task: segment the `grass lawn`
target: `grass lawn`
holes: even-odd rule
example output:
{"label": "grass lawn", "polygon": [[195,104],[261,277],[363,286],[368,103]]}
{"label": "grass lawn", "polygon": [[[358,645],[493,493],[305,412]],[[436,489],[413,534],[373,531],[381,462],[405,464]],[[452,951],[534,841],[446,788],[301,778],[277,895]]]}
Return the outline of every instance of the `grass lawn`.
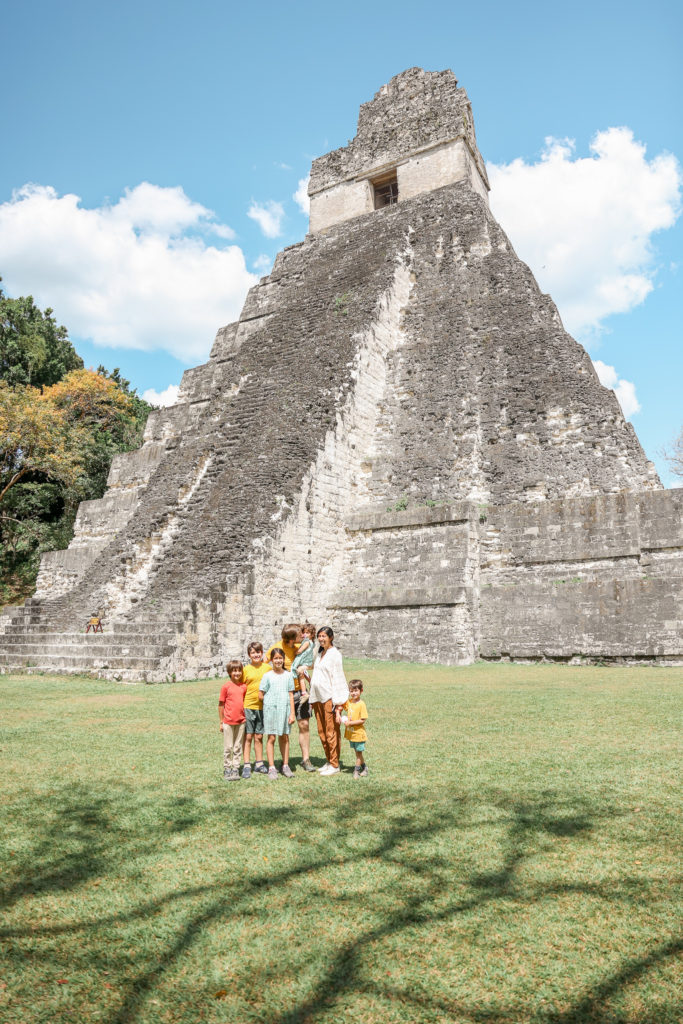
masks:
{"label": "grass lawn", "polygon": [[[79,678],[0,676],[2,794],[0,1018],[5,1024],[172,1022],[424,1024],[580,1024],[678,1024],[682,1017],[677,871],[680,867],[680,764],[677,759],[683,673],[680,669],[483,665],[460,669],[346,661],[347,672],[366,680],[369,779],[353,780],[349,772],[327,779],[298,770],[292,780],[222,782],[217,681],[132,687]],[[312,758],[323,763],[316,736]]]}

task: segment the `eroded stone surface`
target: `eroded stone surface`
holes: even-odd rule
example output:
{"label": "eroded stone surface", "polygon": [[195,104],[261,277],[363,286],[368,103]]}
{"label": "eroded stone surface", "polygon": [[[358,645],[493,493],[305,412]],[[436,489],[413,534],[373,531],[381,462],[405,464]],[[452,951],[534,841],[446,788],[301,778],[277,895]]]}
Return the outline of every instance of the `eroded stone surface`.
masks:
{"label": "eroded stone surface", "polygon": [[[187,678],[216,672],[254,636],[270,642],[286,619],[332,621],[345,654],[459,664],[486,657],[635,657],[674,661],[681,656],[681,492],[664,492],[612,393],[600,385],[587,354],[564,330],[555,306],[516,255],[471,175],[434,188],[454,130],[478,167],[470,107],[450,72],[431,77],[413,68],[390,82],[362,111],[355,143],[315,162],[312,189],[323,190],[379,160],[430,150],[429,190],[401,196],[399,204],[338,222],[279,253],[271,274],[250,291],[239,322],[219,329],[208,363],[185,372],[177,405],[151,414],[142,449],[114,461],[105,498],[81,506],[71,547],[44,557],[37,599],[8,618],[0,639],[0,665],[93,672],[125,679]],[[104,612],[108,643],[85,643],[77,631],[94,608]]]}

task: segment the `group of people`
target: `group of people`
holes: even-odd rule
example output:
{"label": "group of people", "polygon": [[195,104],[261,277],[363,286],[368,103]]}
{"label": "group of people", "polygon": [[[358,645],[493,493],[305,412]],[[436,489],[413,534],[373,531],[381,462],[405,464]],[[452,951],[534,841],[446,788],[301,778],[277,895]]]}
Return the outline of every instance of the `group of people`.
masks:
{"label": "group of people", "polygon": [[[334,632],[329,626],[317,631],[312,623],[301,624],[290,623],[283,627],[280,642],[272,645],[265,654],[262,643],[253,640],[247,647],[248,663],[235,659],[227,663],[227,679],[220,692],[218,710],[224,745],[224,778],[228,781],[251,778],[252,772],[276,780],[279,774],[275,764],[275,741],[277,737],[282,761],[281,774],[289,779],[294,775],[289,763],[290,747],[290,727],[297,722],[302,767],[307,772],[317,771],[310,759],[310,718],[314,714],[326,761],[318,771],[323,776],[339,774],[340,768],[341,725],[355,753],[354,779],[369,775],[364,756],[367,735],[364,727],[368,717],[361,679],[346,681],[340,652],[334,645]],[[255,757],[253,769],[251,763],[252,745]],[[266,757],[264,761],[264,736],[266,740]]]}

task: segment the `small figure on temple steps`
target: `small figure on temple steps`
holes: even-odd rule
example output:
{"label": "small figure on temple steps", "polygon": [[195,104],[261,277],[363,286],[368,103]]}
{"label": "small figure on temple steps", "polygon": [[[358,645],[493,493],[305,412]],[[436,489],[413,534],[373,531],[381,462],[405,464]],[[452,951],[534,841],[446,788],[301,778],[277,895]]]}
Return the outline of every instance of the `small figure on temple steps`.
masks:
{"label": "small figure on temple steps", "polygon": [[94,633],[103,632],[103,625],[101,617],[98,613],[92,613],[85,630],[86,634],[92,629]]}

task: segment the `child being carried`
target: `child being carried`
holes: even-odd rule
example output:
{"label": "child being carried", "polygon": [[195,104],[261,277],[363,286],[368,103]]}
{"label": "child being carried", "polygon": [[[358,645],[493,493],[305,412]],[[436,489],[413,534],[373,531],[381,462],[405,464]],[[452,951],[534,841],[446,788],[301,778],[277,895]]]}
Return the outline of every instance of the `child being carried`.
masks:
{"label": "child being carried", "polygon": [[317,632],[313,624],[307,622],[301,626],[300,641],[296,656],[293,660],[291,668],[292,675],[298,679],[301,696],[299,701],[303,704],[309,700],[308,686],[310,682],[312,669],[315,657],[315,646],[314,641]]}

